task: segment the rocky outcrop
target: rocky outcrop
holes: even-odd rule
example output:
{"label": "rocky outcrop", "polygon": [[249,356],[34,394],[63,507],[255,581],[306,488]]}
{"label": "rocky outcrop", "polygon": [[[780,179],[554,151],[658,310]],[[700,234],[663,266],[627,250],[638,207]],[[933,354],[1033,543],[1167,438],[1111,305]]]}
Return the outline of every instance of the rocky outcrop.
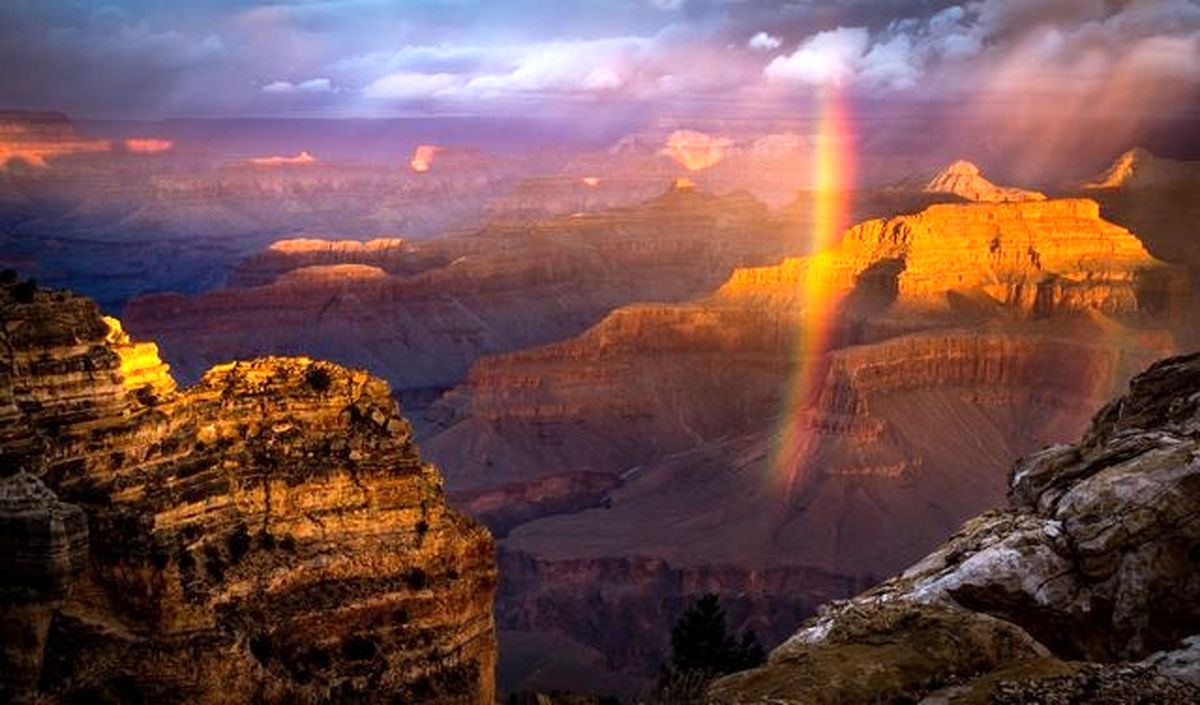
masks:
{"label": "rocky outcrop", "polygon": [[979,167],[969,161],[959,160],[949,165],[932,178],[923,189],[929,193],[944,193],[957,195],[969,201],[988,202],[1041,201],[1047,198],[1040,192],[1011,187],[998,186],[984,177]]}
{"label": "rocky outcrop", "polygon": [[[990,616],[940,606],[891,604],[855,611],[829,629],[818,648],[804,642],[791,641],[772,652],[770,666],[724,680],[712,688],[716,703],[745,703],[776,702],[833,705],[878,702],[915,702],[922,692],[961,677],[1035,662],[1049,652],[1020,628]],[[857,671],[847,668],[848,662],[862,665]]]}
{"label": "rocky outcrop", "polygon": [[[37,597],[42,638],[18,643],[29,667],[24,683],[39,683],[38,697],[48,702],[153,700],[215,703],[320,701],[492,703],[496,651],[490,599],[496,575],[490,537],[481,526],[446,507],[437,469],[422,462],[386,385],[368,374],[305,358],[268,358],[216,366],[190,389],[178,391],[150,345],[134,343],[86,299],[62,292],[15,292],[11,284],[3,290],[5,390],[13,401],[0,438],[34,438],[2,450],[27,470],[4,483],[35,499],[0,502],[0,519],[28,540],[0,545],[29,568],[6,574],[4,612],[29,621],[27,602],[8,599],[8,582],[42,580]],[[89,563],[70,591],[57,587],[76,571],[82,553]],[[47,486],[74,506],[57,503]],[[81,537],[86,514],[90,540]]]}
{"label": "rocky outcrop", "polygon": [[[1177,648],[1182,639],[1200,633],[1199,586],[1194,565],[1200,538],[1200,463],[1200,354],[1158,362],[1132,381],[1129,394],[1101,409],[1079,444],[1048,447],[1016,463],[1010,476],[1009,507],[971,519],[947,543],[897,577],[852,600],[830,605],[774,653],[764,668],[726,678],[713,687],[715,702],[851,702],[892,697],[897,690],[857,690],[863,683],[850,677],[868,667],[896,672],[908,697],[918,698],[954,682],[939,702],[1023,702],[1097,690],[1118,703],[1145,688],[1159,694],[1158,702],[1193,702],[1200,690],[1169,675],[1188,672],[1187,646],[1172,654],[1154,653]],[[879,656],[877,644],[898,629],[886,615],[941,610],[962,620],[990,619],[1025,641],[1017,660],[1032,660],[1043,655],[1041,644],[1057,659],[1106,663],[1149,659],[1135,667],[1044,663],[1030,673],[1002,661],[978,661],[984,650],[967,646],[942,663],[925,658],[920,621],[900,620],[898,631],[905,640],[894,653]],[[821,663],[836,663],[831,674],[820,670]]]}

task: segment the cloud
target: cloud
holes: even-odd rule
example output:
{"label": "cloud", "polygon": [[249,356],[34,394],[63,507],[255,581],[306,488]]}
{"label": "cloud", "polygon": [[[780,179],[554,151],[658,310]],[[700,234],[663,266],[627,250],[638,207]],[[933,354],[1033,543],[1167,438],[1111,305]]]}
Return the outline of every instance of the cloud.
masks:
{"label": "cloud", "polygon": [[372,61],[375,65],[402,66],[436,64],[438,55],[471,56],[471,69],[458,72],[429,72],[402,70],[373,79],[362,92],[366,98],[392,100],[497,100],[551,94],[567,97],[616,91],[627,87],[637,78],[654,51],[654,39],[638,37],[618,37],[593,40],[575,40],[454,50],[431,47],[409,47],[389,57],[378,57]]}
{"label": "cloud", "polygon": [[769,51],[774,50],[780,47],[782,43],[781,39],[766,32],[760,31],[754,35],[748,40],[747,45],[751,50],[760,51]]}
{"label": "cloud", "polygon": [[329,78],[314,78],[298,83],[279,80],[271,82],[263,86],[261,90],[265,93],[285,95],[290,94],[314,94],[329,93],[334,90],[333,84]]}
{"label": "cloud", "polygon": [[513,92],[523,93],[548,91],[567,92],[586,92],[609,91],[622,87],[633,75],[653,42],[637,37],[623,37],[599,40],[554,42],[536,45],[521,53],[510,70],[480,75],[470,80],[465,87],[470,91],[482,94]]}
{"label": "cloud", "polygon": [[372,82],[362,92],[367,98],[389,100],[423,100],[435,98],[442,93],[460,87],[463,82],[460,77],[447,73],[427,74],[402,72],[387,75],[379,78]]}
{"label": "cloud", "polygon": [[700,113],[787,109],[807,92],[793,89],[830,82],[860,95],[920,101],[972,100],[985,95],[1057,95],[1112,111],[1179,110],[1200,83],[1200,2],[1188,0],[964,0],[954,5],[917,0],[818,2],[807,0],[602,0],[536,4],[528,0],[415,0],[400,10],[385,0],[292,0],[255,5],[233,0],[171,5],[135,0],[77,3],[64,0],[12,0],[0,3],[0,65],[20,65],[21,71],[0,72],[0,93],[10,105],[61,109],[84,115],[134,117],[292,113],[337,115],[380,114],[411,108],[421,112],[524,111],[535,103],[571,111],[577,103]]}
{"label": "cloud", "polygon": [[911,90],[928,99],[979,92],[1084,94],[1096,91],[1101,84],[1109,85],[1125,66],[1136,62],[1148,83],[1169,78],[1200,82],[1200,4],[1183,0],[1147,0],[1120,5],[1115,11],[1104,3],[1087,0],[1065,0],[1049,3],[1039,0],[977,0],[961,6],[950,6],[926,17],[900,17],[873,31],[864,26],[843,27],[808,35],[792,53],[774,58],[762,71],[768,82],[807,85],[834,84],[868,89]]}
{"label": "cloud", "polygon": [[910,88],[916,86],[922,70],[915,61],[911,39],[905,35],[901,34],[881,42],[875,43],[860,60],[856,62],[857,75],[863,81],[872,86],[884,86],[894,89]]}
{"label": "cloud", "polygon": [[832,84],[839,85],[854,77],[870,43],[869,31],[863,27],[843,27],[818,33],[805,40],[792,54],[775,58],[762,71],[768,80],[780,82],[795,82],[813,85]]}

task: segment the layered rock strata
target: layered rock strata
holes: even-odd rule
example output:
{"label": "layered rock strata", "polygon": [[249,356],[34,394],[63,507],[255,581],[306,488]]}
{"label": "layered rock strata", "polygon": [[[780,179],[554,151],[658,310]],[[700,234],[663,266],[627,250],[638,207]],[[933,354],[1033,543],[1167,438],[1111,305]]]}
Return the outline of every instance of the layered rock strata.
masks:
{"label": "layered rock strata", "polygon": [[[766,667],[722,679],[711,690],[714,702],[847,703],[923,696],[941,690],[939,702],[1023,702],[1090,693],[1106,702],[1125,702],[1154,693],[1156,702],[1195,702],[1200,690],[1174,676],[1194,677],[1194,657],[1180,641],[1200,633],[1200,587],[1194,566],[1200,526],[1200,355],[1161,361],[1133,380],[1129,394],[1105,406],[1078,444],[1052,446],[1016,462],[1010,476],[1008,507],[975,517],[941,547],[898,576],[848,602],[833,603],[772,654]],[[1001,658],[990,657],[986,644],[962,644],[963,626],[984,620],[995,634],[1006,634]],[[945,615],[954,626],[924,634],[930,615]],[[925,652],[948,639],[958,646],[934,659]],[[1078,663],[1145,660],[1136,666],[1089,666]],[[881,678],[859,678],[865,669]]]}
{"label": "layered rock strata", "polygon": [[[179,392],[151,346],[132,342],[87,299],[58,291],[16,295],[11,285],[3,291],[5,390],[16,412],[4,415],[2,438],[33,437],[34,441],[4,446],[4,455],[26,468],[22,488],[45,484],[79,509],[60,509],[62,528],[43,532],[60,543],[26,545],[30,574],[66,575],[63,564],[78,557],[83,515],[90,527],[88,568],[50,611],[44,644],[28,643],[28,662],[41,661],[39,696],[54,701],[322,702],[326,701],[492,703],[496,648],[490,604],[495,572],[491,538],[481,526],[445,507],[439,473],[421,460],[386,384],[368,374],[305,358],[269,358],[216,366],[194,387]],[[28,508],[0,506],[2,521],[28,523]],[[44,487],[39,501],[53,502]],[[9,599],[5,613],[20,606]]]}
{"label": "layered rock strata", "polygon": [[715,288],[735,267],[772,261],[790,248],[790,233],[762,204],[746,194],[719,196],[676,189],[637,207],[582,214],[520,226],[497,225],[466,235],[417,243],[389,240],[358,243],[293,240],[280,242],[240,264],[231,281],[235,286],[195,297],[164,293],[134,300],[123,314],[131,332],[158,340],[176,371],[189,379],[215,362],[269,353],[313,355],[369,369],[388,380],[406,400],[416,401],[458,383],[477,358],[568,338],[586,329],[614,308],[636,301],[671,301],[699,296]]}

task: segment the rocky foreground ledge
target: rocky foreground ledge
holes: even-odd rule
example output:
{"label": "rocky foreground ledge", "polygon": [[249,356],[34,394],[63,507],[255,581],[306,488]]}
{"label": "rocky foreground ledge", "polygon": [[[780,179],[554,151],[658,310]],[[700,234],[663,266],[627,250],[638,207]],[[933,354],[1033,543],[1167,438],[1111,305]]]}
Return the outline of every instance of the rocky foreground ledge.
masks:
{"label": "rocky foreground ledge", "polygon": [[179,702],[200,703],[493,703],[496,649],[491,607],[496,574],[491,536],[479,524],[446,508],[438,470],[422,461],[386,384],[365,373],[303,358],[267,358],[217,366],[192,388],[178,392],[153,344],[133,342],[86,298],[10,282],[0,285],[0,655],[0,702],[73,703]]}
{"label": "rocky foreground ledge", "polygon": [[767,666],[718,680],[708,692],[712,703],[837,704],[890,702],[935,703],[1200,703],[1200,354],[1160,361],[1131,382],[1130,393],[1102,408],[1079,444],[1050,447],[1017,463],[1011,475],[1008,508],[986,513],[968,522],[947,543],[901,575],[849,601],[833,603],[771,654]]}

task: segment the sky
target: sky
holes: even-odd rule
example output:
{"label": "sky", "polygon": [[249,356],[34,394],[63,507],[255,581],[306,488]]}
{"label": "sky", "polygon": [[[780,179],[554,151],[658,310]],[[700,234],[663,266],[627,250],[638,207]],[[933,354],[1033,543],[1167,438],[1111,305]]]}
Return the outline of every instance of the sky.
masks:
{"label": "sky", "polygon": [[129,118],[285,116],[355,117],[548,114],[585,118],[600,111],[649,111],[659,114],[741,115],[797,109],[831,86],[858,100],[900,104],[953,105],[1011,112],[1015,121],[1056,114],[1189,116],[1200,110],[1200,0],[975,0],[963,3],[913,0],[724,0],[297,0],[263,3],[223,0],[166,3],[155,0],[4,0],[0,5],[0,65],[18,68],[0,72],[0,108],[61,110],[85,118]]}

